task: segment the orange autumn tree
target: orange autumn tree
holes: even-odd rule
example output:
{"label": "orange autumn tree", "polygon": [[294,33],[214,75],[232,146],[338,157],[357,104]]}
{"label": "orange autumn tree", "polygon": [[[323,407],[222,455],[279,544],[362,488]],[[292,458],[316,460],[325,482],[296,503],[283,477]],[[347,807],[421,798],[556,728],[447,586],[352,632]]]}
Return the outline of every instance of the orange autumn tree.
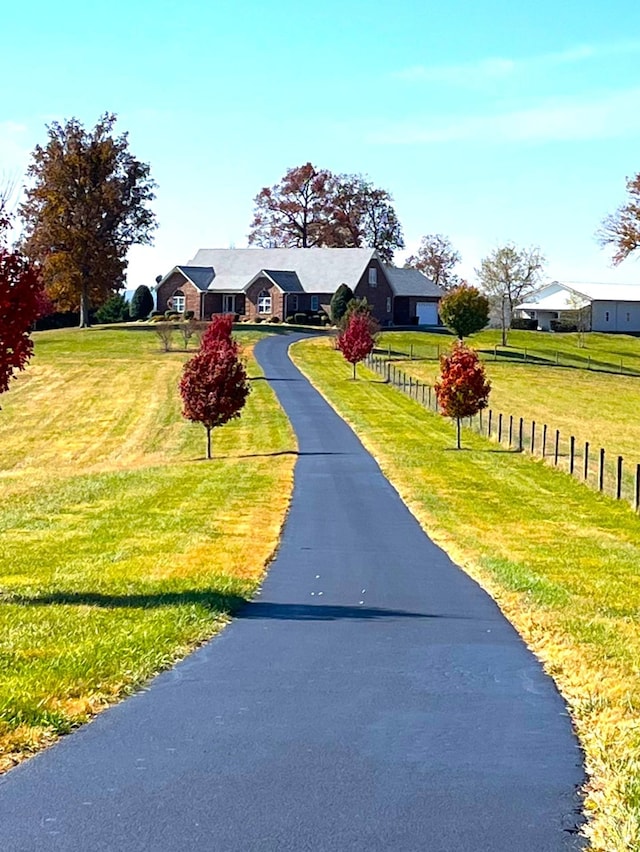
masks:
{"label": "orange autumn tree", "polygon": [[435,391],[442,415],[456,420],[457,432],[457,449],[461,449],[461,421],[463,417],[470,417],[487,407],[491,386],[476,352],[458,340],[454,345],[450,354],[441,356],[441,377],[435,385]]}
{"label": "orange autumn tree", "polygon": [[345,316],[345,323],[336,340],[336,347],[342,354],[347,362],[353,364],[353,379],[357,379],[356,370],[357,363],[365,359],[373,350],[375,345],[377,324],[368,311],[366,306],[358,306]]}

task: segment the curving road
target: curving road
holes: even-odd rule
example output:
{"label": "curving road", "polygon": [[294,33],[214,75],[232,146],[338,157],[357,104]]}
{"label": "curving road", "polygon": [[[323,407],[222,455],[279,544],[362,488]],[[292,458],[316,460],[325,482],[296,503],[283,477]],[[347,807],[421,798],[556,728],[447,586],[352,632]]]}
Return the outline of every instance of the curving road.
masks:
{"label": "curving road", "polygon": [[293,366],[286,353],[292,337],[275,336],[262,341],[255,351],[300,440],[294,496],[279,552],[259,597],[245,607],[225,632],[134,696],[0,780],[0,845],[3,850],[152,850],[338,852],[344,850],[416,852],[555,852],[583,848],[575,832],[579,802],[576,791],[583,780],[580,752],[563,703],[552,683],[489,597],[428,539],[356,437]]}

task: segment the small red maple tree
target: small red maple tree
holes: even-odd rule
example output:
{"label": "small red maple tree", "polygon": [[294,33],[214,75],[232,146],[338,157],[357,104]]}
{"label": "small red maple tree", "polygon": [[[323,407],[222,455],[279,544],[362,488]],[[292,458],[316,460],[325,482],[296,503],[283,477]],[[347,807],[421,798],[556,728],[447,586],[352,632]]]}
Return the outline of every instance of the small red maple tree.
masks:
{"label": "small red maple tree", "polygon": [[211,323],[207,327],[202,336],[200,348],[205,350],[222,339],[235,346],[237,352],[237,345],[232,337],[232,330],[234,314],[213,314]]}
{"label": "small red maple tree", "polygon": [[237,345],[233,340],[220,339],[216,341],[209,341],[206,347],[201,346],[197,354],[185,364],[180,384],[180,390],[183,402],[183,416],[191,421],[203,423],[207,434],[207,459],[211,459],[211,430],[239,416],[250,390],[244,365],[238,358]]}
{"label": "small red maple tree", "polygon": [[10,251],[3,244],[3,233],[10,225],[0,196],[0,393],[7,391],[11,379],[15,371],[24,369],[33,351],[33,343],[30,338],[30,332],[34,323],[47,309],[41,278],[36,267],[17,251]]}
{"label": "small red maple tree", "polygon": [[477,353],[458,340],[454,345],[450,354],[441,356],[441,378],[435,385],[435,391],[442,415],[456,420],[457,430],[457,449],[461,448],[460,434],[461,430],[461,418],[471,417],[487,406],[491,386],[485,375],[484,368],[480,362]]}
{"label": "small red maple tree", "polygon": [[341,352],[346,360],[353,365],[353,379],[356,380],[356,365],[370,354],[375,344],[375,336],[372,330],[371,319],[367,313],[354,312],[350,315],[344,328],[339,334],[336,341],[336,347]]}

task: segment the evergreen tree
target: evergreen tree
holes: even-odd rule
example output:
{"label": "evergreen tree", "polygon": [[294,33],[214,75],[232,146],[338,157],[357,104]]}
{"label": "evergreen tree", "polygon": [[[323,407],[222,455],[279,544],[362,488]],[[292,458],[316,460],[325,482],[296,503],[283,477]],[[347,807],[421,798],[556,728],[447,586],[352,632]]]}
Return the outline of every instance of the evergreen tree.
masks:
{"label": "evergreen tree", "polygon": [[333,295],[330,302],[330,309],[331,319],[334,324],[338,325],[343,317],[346,313],[350,301],[354,299],[354,295],[352,290],[347,284],[343,283],[337,289]]}
{"label": "evergreen tree", "polygon": [[142,320],[147,319],[154,307],[154,303],[153,296],[148,286],[144,285],[140,285],[135,291],[130,305],[129,312],[132,320]]}

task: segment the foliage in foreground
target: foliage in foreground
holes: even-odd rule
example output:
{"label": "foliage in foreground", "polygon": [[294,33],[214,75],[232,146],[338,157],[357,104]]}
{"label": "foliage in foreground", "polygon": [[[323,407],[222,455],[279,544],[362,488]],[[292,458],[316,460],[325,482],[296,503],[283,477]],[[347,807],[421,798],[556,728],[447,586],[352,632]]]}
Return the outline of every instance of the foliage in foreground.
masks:
{"label": "foliage in foreground", "polygon": [[323,341],[295,344],[292,356],[357,432],[432,538],[492,593],[515,626],[541,659],[565,696],[584,751],[589,780],[584,806],[589,819],[586,829],[594,852],[626,852],[640,848],[640,678],[636,661],[640,658],[640,635],[636,627],[640,601],[640,521],[629,508],[590,491],[571,478],[518,453],[495,452],[495,445],[470,432],[467,453],[449,453],[450,429],[443,419],[426,411],[414,401],[379,382],[345,383],[338,358]]}

